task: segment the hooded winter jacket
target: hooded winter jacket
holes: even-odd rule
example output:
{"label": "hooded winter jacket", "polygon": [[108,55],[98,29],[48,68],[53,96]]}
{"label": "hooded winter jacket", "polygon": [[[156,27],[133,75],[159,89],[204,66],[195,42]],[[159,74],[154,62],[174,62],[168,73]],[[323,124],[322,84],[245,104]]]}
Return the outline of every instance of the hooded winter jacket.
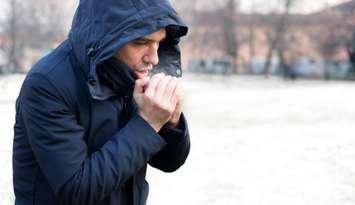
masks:
{"label": "hooded winter jacket", "polygon": [[177,129],[165,124],[158,134],[148,123],[137,114],[137,110],[131,97],[114,92],[100,83],[95,68],[106,60],[110,59],[122,45],[132,40],[149,34],[161,28],[167,28],[167,40],[162,43],[158,50],[159,64],[156,69],[174,75],[181,75],[180,60],[180,52],[178,46],[179,38],[187,33],[187,28],[180,20],[167,0],[81,0],[75,15],[69,37],[51,53],[35,64],[24,80],[16,105],[16,122],[14,127],[13,160],[13,180],[16,205],[80,205],[142,205],[146,203],[149,188],[145,178],[147,164],[166,172],[176,171],[185,161],[190,150],[190,142],[186,120],[182,114]]}

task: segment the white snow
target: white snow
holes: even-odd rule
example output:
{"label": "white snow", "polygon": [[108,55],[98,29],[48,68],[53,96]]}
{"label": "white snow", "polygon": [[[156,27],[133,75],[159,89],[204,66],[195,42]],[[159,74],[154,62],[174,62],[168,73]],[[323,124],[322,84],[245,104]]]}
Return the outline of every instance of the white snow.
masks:
{"label": "white snow", "polygon": [[148,204],[191,205],[201,204],[216,205],[308,205],[350,205],[355,203],[355,125],[355,106],[354,83],[344,82],[298,81],[294,83],[276,79],[265,79],[261,77],[234,77],[188,76],[185,80],[185,103],[186,113],[190,123],[192,145],[190,155],[185,165],[174,174],[165,174],[150,168],[149,174],[151,190]]}
{"label": "white snow", "polygon": [[[355,114],[355,82],[297,81],[293,83],[274,78],[268,79],[261,77],[239,76],[227,77],[184,75],[185,98],[184,105],[190,128],[192,145],[190,155],[185,165],[175,172],[166,174],[150,167],[147,179],[150,184],[150,193],[147,205],[167,204],[172,205],[271,205],[353,205],[355,201]],[[12,148],[15,100],[24,76],[20,75],[0,77],[0,134],[1,138],[0,147],[1,160],[0,175],[0,204],[8,205],[13,204],[11,152]]]}
{"label": "white snow", "polygon": [[0,139],[0,161],[1,159],[0,168],[0,203],[6,205],[14,204],[14,196],[12,186],[12,148],[13,132],[13,128],[15,117],[15,101],[20,89],[20,87],[24,77],[23,75],[12,75],[8,76],[0,76]]}

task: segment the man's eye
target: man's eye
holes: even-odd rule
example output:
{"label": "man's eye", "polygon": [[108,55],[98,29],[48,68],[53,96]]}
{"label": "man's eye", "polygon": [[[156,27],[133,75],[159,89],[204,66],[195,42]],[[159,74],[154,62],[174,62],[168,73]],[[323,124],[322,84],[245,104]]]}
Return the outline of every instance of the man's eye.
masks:
{"label": "man's eye", "polygon": [[147,44],[147,41],[138,40],[133,42],[138,45],[143,45]]}

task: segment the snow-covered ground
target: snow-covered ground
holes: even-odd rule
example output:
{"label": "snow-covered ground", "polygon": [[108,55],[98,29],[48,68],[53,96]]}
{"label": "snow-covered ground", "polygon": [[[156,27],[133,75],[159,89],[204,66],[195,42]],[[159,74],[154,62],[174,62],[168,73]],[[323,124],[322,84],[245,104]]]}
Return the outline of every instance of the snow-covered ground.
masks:
{"label": "snow-covered ground", "polygon": [[[296,205],[355,205],[355,199],[355,109],[355,83],[347,82],[299,81],[293,83],[275,79],[265,79],[261,77],[221,77],[186,75],[184,80],[185,94],[185,112],[189,121],[192,145],[190,155],[185,165],[175,173],[166,174],[151,168],[148,172],[148,180],[151,186],[148,205],[159,205],[163,204],[176,205]],[[23,78],[20,74],[14,76],[0,77],[0,134],[1,138],[0,145],[1,162],[0,173],[0,203],[7,205],[13,204],[11,158],[14,116],[14,102]]]}
{"label": "snow-covered ground", "polygon": [[17,96],[19,92],[20,87],[24,77],[23,75],[13,75],[9,76],[0,76],[0,162],[0,204],[9,205],[14,203],[14,195],[12,189],[12,148],[13,132],[13,128],[15,117],[15,101]]}

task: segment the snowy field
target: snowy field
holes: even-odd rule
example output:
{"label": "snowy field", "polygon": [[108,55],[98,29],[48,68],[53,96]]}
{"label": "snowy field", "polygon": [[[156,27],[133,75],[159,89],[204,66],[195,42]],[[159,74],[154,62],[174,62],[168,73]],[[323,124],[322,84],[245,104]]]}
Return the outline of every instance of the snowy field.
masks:
{"label": "snowy field", "polygon": [[[189,121],[192,144],[190,155],[185,165],[175,173],[168,174],[152,169],[148,170],[148,179],[151,188],[148,205],[318,205],[355,205],[355,199],[355,83],[347,82],[299,81],[292,83],[277,79],[265,79],[261,77],[219,77],[186,75],[184,80],[185,94],[185,111]],[[1,160],[0,173],[0,204],[8,205],[13,204],[11,156],[14,116],[14,102],[24,76],[17,75],[0,78],[0,134],[1,138],[0,147]]]}

